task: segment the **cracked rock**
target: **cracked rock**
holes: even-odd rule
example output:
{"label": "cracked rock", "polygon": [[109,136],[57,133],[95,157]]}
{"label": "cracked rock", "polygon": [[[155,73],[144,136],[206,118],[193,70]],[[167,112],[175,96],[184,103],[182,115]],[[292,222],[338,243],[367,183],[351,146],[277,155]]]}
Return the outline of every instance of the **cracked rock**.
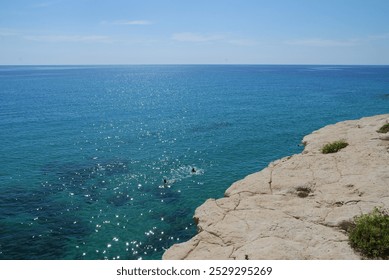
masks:
{"label": "cracked rock", "polygon": [[[389,208],[389,142],[378,135],[376,130],[389,121],[389,114],[329,125],[304,137],[303,141],[305,148],[301,154],[290,156],[270,163],[268,167],[237,182],[227,189],[224,198],[216,199],[209,199],[195,211],[195,219],[199,230],[198,234],[186,242],[174,245],[165,252],[163,259],[285,259],[361,259],[360,255],[349,246],[347,232],[352,226],[354,217],[369,212],[376,207]],[[322,154],[321,149],[323,145],[340,139],[344,140],[350,145],[334,154]]]}

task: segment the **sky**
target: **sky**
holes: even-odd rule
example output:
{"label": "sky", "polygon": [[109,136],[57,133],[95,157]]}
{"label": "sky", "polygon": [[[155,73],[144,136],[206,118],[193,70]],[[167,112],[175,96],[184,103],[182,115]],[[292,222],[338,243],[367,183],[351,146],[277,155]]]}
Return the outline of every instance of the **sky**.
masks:
{"label": "sky", "polygon": [[383,0],[35,0],[0,0],[0,65],[59,64],[352,64],[366,64],[389,65],[389,0]]}

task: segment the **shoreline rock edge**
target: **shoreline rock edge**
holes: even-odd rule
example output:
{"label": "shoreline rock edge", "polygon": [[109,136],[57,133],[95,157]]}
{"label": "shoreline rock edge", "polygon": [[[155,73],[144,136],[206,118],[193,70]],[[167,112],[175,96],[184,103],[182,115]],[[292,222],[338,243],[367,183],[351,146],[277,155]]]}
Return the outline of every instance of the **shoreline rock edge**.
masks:
{"label": "shoreline rock edge", "polygon": [[[271,163],[264,169],[232,184],[225,192],[225,197],[218,199],[209,199],[196,210],[194,215],[198,228],[198,233],[191,239],[183,243],[173,245],[163,254],[163,259],[216,259],[220,260],[231,259],[249,259],[253,260],[268,259],[292,260],[315,259],[361,259],[362,257],[349,246],[346,228],[355,216],[367,213],[377,207],[389,208],[389,133],[383,134],[376,132],[380,127],[389,122],[389,114],[357,119],[326,126],[302,138],[305,147],[302,153],[282,158]],[[323,145],[342,139],[349,143],[347,147],[333,154],[322,154],[320,150]]]}

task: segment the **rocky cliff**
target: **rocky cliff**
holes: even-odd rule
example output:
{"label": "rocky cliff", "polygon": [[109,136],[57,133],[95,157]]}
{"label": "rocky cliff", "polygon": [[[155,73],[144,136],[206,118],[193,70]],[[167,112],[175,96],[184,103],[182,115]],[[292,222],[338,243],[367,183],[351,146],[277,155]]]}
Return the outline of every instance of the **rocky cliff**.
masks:
{"label": "rocky cliff", "polygon": [[[329,125],[303,138],[305,149],[301,154],[286,157],[271,163],[268,167],[233,184],[225,193],[225,197],[220,199],[209,199],[195,211],[194,217],[198,226],[198,234],[187,242],[174,245],[164,253],[163,259],[358,259],[362,258],[349,246],[346,229],[355,216],[370,212],[375,206],[389,208],[389,133],[383,134],[376,131],[389,120],[389,114]],[[336,153],[324,154],[320,151],[324,144],[344,139],[349,145]]]}

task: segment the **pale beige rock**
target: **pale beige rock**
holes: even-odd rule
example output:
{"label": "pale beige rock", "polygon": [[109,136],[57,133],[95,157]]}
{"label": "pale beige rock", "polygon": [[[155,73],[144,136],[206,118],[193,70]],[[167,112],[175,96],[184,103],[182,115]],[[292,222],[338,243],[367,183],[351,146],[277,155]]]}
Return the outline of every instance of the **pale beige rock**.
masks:
{"label": "pale beige rock", "polygon": [[382,140],[389,140],[389,133],[385,133],[387,134],[380,135],[379,138]]}
{"label": "pale beige rock", "polygon": [[[349,246],[345,230],[348,224],[355,216],[370,212],[375,206],[389,208],[389,143],[387,137],[376,132],[381,126],[389,121],[389,114],[365,118],[358,120],[342,122],[327,126],[304,137],[305,150],[300,154],[286,157],[271,163],[268,167],[233,184],[226,190],[224,199],[209,199],[195,211],[194,216],[198,226],[199,233],[190,240],[173,246],[165,252],[163,259],[358,259],[362,258]],[[338,140],[344,140],[350,144],[335,154],[321,154],[321,148],[326,144]]]}

